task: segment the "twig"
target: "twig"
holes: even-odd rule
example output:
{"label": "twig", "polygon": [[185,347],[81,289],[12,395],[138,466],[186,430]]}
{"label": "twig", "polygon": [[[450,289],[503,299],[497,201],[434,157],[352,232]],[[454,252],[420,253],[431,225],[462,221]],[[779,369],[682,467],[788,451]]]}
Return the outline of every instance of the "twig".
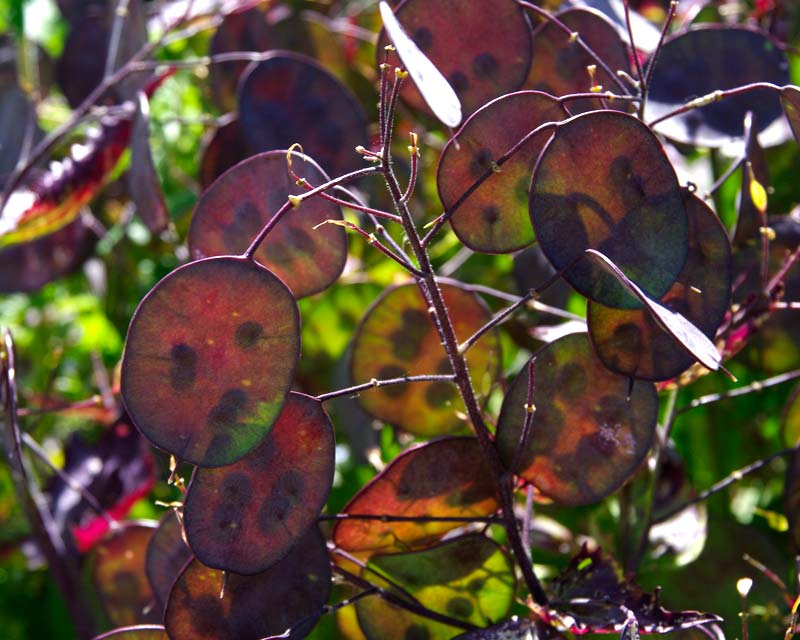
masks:
{"label": "twig", "polygon": [[50,572],[63,598],[78,635],[82,638],[90,638],[94,635],[95,623],[91,610],[84,598],[78,568],[69,556],[60,534],[47,509],[43,496],[29,474],[22,451],[21,431],[17,419],[17,409],[16,374],[13,339],[8,329],[2,329],[2,376],[0,387],[5,413],[6,427],[5,431],[6,449],[15,478],[14,486],[21,506],[30,524],[38,547],[47,560]]}
{"label": "twig", "polygon": [[[476,630],[476,626],[470,623],[447,616],[429,609],[416,601],[410,601],[376,585],[363,578],[352,573],[341,567],[333,565],[333,571],[355,585],[365,589],[373,589],[383,599],[392,604],[422,617],[467,631]],[[382,580],[386,578],[381,576]]]}
{"label": "twig", "polygon": [[[603,59],[588,45],[587,45],[578,32],[573,32],[566,24],[546,10],[530,2],[523,0],[516,0],[518,4],[536,14],[540,17],[552,23],[564,32],[570,40],[576,44],[593,59],[594,63],[608,75],[622,91],[628,94],[627,88]],[[596,94],[594,97],[603,97]]]}
{"label": "twig", "polygon": [[144,632],[149,631],[165,631],[165,627],[163,625],[153,624],[142,624],[116,628],[103,633],[94,637],[92,640],[107,640],[115,637],[119,635],[134,633],[140,631]]}
{"label": "twig", "polygon": [[795,446],[770,455],[733,472],[707,489],[690,499],[667,510],[656,519],[655,523],[662,522],[681,512],[688,507],[706,500],[715,494],[725,489],[736,482],[766,466],[776,459],[795,453],[800,449],[800,444]]}
{"label": "twig", "polygon": [[[629,0],[623,0],[625,19],[631,50],[631,54],[634,60],[637,74],[639,94],[643,96],[646,95],[647,88],[645,75],[643,71],[635,43],[631,22]],[[639,114],[640,120],[643,116],[645,103],[643,98],[639,105]]]}
{"label": "twig", "polygon": [[114,17],[105,64],[104,76],[109,76],[114,72],[122,34],[124,25],[129,13],[129,0],[118,0],[114,13]]}
{"label": "twig", "polygon": [[535,385],[534,362],[532,358],[527,365],[527,392],[526,401],[524,406],[525,416],[518,443],[511,463],[508,469],[510,473],[518,473],[518,468],[529,439],[533,419],[535,412],[535,407],[533,399]]}
{"label": "twig", "polygon": [[762,380],[753,382],[747,385],[730,390],[706,395],[696,398],[686,405],[678,409],[676,413],[681,414],[694,408],[719,401],[725,399],[745,395],[754,392],[758,392],[764,389],[793,380],[800,378],[800,369],[797,369]]}
{"label": "twig", "polygon": [[[653,71],[658,57],[662,49],[663,43],[669,28],[674,17],[679,4],[678,0],[671,0],[665,20],[662,27],[657,45],[650,57],[649,63],[645,75],[644,87],[649,87]],[[642,91],[642,101],[646,100],[646,91]]]}
{"label": "twig", "polygon": [[637,546],[629,560],[626,570],[635,573],[644,557],[649,540],[650,531],[654,523],[653,512],[658,478],[661,468],[663,450],[669,441],[670,434],[678,414],[676,410],[678,393],[678,388],[669,391],[667,397],[667,403],[665,411],[663,428],[656,442],[654,454],[655,463],[650,476],[650,481],[646,495],[648,496],[643,520],[644,524]]}
{"label": "twig", "polygon": [[502,521],[496,516],[402,516],[383,514],[359,514],[342,513],[338,514],[322,514],[317,518],[320,521],[359,520],[389,522],[417,522],[421,523],[436,522],[475,523],[496,523]]}
{"label": "twig", "polygon": [[666,120],[698,108],[701,108],[730,97],[743,93],[760,89],[769,89],[778,92],[782,91],[782,87],[768,82],[756,82],[726,90],[716,90],[706,95],[698,97],[646,124],[651,128]]}
{"label": "twig", "polygon": [[[482,414],[475,392],[466,360],[460,351],[452,320],[445,302],[426,249],[416,228],[407,202],[402,201],[402,192],[392,167],[390,145],[384,139],[382,150],[382,171],[396,210],[400,213],[409,243],[421,270],[426,276],[416,279],[423,297],[430,303],[429,311],[443,344],[455,376],[455,380],[484,457],[490,469],[499,494],[507,536],[532,598],[540,605],[547,605],[547,596],[533,569],[532,563],[521,538],[515,514],[512,487]],[[391,129],[392,120],[386,126]]]}
{"label": "twig", "polygon": [[316,396],[316,400],[320,402],[325,402],[339,397],[354,396],[360,392],[369,389],[398,384],[417,382],[444,381],[451,382],[455,382],[455,375],[451,374],[433,374],[429,375],[419,375],[407,376],[381,380],[373,379],[368,382],[341,389]]}
{"label": "twig", "polygon": [[54,464],[47,455],[47,454],[30,434],[23,432],[21,435],[23,443],[52,471],[68,486],[73,490],[81,495],[86,502],[108,525],[111,530],[118,525],[118,521],[110,515],[108,511],[104,509],[95,496],[83,485],[72,476]]}

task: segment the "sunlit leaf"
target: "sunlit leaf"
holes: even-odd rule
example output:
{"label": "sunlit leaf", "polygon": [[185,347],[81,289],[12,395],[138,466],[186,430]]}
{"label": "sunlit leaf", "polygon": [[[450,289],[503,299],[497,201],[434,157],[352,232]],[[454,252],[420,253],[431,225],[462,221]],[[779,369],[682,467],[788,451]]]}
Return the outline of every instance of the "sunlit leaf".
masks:
{"label": "sunlit leaf", "polygon": [[[171,591],[164,619],[171,640],[259,640],[264,637],[281,634],[292,627],[291,639],[299,640],[309,634],[330,594],[331,575],[325,542],[315,525],[303,537],[288,555],[265,572],[252,576],[228,574],[226,581],[223,572],[208,568],[193,559],[181,573]],[[224,583],[224,596],[220,597]]]}
{"label": "sunlit leaf", "polygon": [[502,96],[476,111],[443,149],[438,166],[437,179],[439,194],[445,209],[449,210],[483,173],[497,166],[496,171],[462,203],[450,219],[454,231],[461,241],[473,250],[493,253],[514,251],[531,243],[534,237],[527,211],[531,173],[550,132],[543,131],[523,145],[500,169],[495,162],[529,132],[547,122],[562,120],[567,114],[555,99],[539,92],[525,91]]}
{"label": "sunlit leaf", "polygon": [[236,463],[224,467],[196,470],[184,502],[184,522],[187,539],[196,557],[207,566],[250,576],[263,571],[285,556],[307,529],[315,522],[327,498],[333,479],[335,442],[331,422],[318,401],[302,394],[291,393],[279,417],[262,444]]}
{"label": "sunlit leaf", "polygon": [[[596,59],[588,54],[574,38],[553,21],[543,21],[534,33],[531,68],[525,86],[557,96],[589,92],[594,87],[600,87],[604,91],[620,92],[613,79],[597,65]],[[569,8],[556,14],[556,18],[573,32],[580,34],[582,40],[613,70],[620,70],[630,73],[629,57],[625,44],[616,29],[607,18],[598,11],[582,8]],[[573,114],[601,108],[599,100],[582,100],[571,100],[565,104]],[[626,110],[629,103],[608,101],[609,107]],[[587,68],[594,64],[594,75],[590,76]]]}
{"label": "sunlit leaf", "polygon": [[635,472],[645,457],[653,441],[659,402],[654,387],[650,382],[636,381],[609,371],[593,353],[586,334],[569,334],[547,345],[533,356],[533,404],[535,408],[530,424],[530,436],[521,443],[528,401],[528,366],[524,366],[513,382],[504,400],[498,422],[497,445],[504,464],[511,465],[521,444],[520,465],[515,471],[549,497],[562,504],[579,505],[594,503],[612,494]]}
{"label": "sunlit leaf", "polygon": [[364,167],[363,159],[355,152],[355,147],[368,144],[367,119],[362,107],[347,87],[310,58],[283,51],[275,51],[261,61],[252,63],[243,73],[238,90],[239,120],[249,145],[255,152],[286,149],[297,143],[331,175],[337,175]]}
{"label": "sunlit leaf", "polygon": [[[480,535],[471,535],[453,539],[426,550],[408,553],[374,556],[368,564],[370,571],[362,571],[363,578],[371,579],[375,576],[385,576],[405,590],[406,594],[414,598],[427,608],[459,620],[477,625],[503,618],[508,612],[513,601],[515,579],[510,559],[496,543]],[[360,626],[369,640],[382,640],[388,638],[424,638],[428,640],[449,640],[456,631],[454,627],[410,613],[373,595],[356,603]]]}
{"label": "sunlit leaf", "polygon": [[145,570],[145,550],[155,530],[156,523],[143,523],[127,522],[119,529],[113,532],[93,550],[90,561],[93,580],[106,613],[114,625],[119,626],[158,621],[157,611],[147,613],[154,597]]}
{"label": "sunlit leaf", "polygon": [[614,276],[628,291],[642,302],[661,328],[668,333],[676,340],[699,362],[709,369],[714,371],[720,368],[722,356],[714,343],[698,328],[684,316],[652,299],[636,284],[625,275],[608,257],[590,248],[586,254],[594,263]]}
{"label": "sunlit leaf", "polygon": [[[352,379],[357,383],[378,379],[389,379],[408,375],[451,374],[452,369],[428,310],[428,305],[416,285],[410,283],[387,289],[373,304],[366,314],[354,337],[351,365]],[[370,414],[416,434],[428,436],[445,434],[464,427],[464,420],[457,414],[465,410],[455,385],[447,381],[436,381],[389,385],[359,394],[359,402]],[[454,284],[441,284],[441,290],[458,338],[464,341],[491,318],[488,309],[478,297]],[[494,379],[499,365],[499,340],[496,332],[490,331],[466,353],[466,358],[474,380]]]}
{"label": "sunlit leaf", "polygon": [[129,327],[121,374],[121,394],[133,422],[152,443],[187,461],[203,466],[220,466],[236,461],[260,443],[280,413],[293,378],[299,351],[299,321],[296,303],[288,288],[271,271],[243,258],[225,257],[201,260],[181,267],[159,282],[141,302]]}
{"label": "sunlit leaf", "polygon": [[652,296],[659,297],[669,290],[685,261],[687,250],[687,218],[675,172],[659,141],[648,127],[632,116],[614,111],[596,111],[577,116],[562,123],[543,151],[532,178],[529,208],[535,232],[544,252],[557,270],[567,269],[563,275],[580,293],[607,306],[623,308],[640,308],[640,304],[611,276],[584,258],[585,249],[596,249],[604,253]]}
{"label": "sunlit leaf", "polygon": [[[674,285],[659,301],[662,306],[681,314],[712,340],[730,304],[732,275],[731,270],[731,250],[726,231],[712,210],[698,197],[687,192],[685,198],[689,227],[689,248],[686,261]],[[665,380],[677,376],[694,362],[694,357],[668,332],[664,330],[649,311],[614,309],[589,301],[587,316],[590,336],[599,358],[612,370],[622,374],[650,380]]]}
{"label": "sunlit leaf", "polygon": [[254,154],[249,149],[240,124],[238,118],[228,119],[216,129],[204,146],[198,170],[198,176],[201,186],[204,191],[209,188],[212,183],[229,169]]}
{"label": "sunlit leaf", "polygon": [[[261,229],[286,202],[288,195],[303,194],[306,190],[295,183],[287,168],[287,151],[272,151],[249,158],[223,174],[203,193],[194,210],[188,237],[190,251],[194,259],[218,255],[236,255],[244,252]],[[313,198],[306,201],[277,224],[254,255],[255,259],[271,270],[287,284],[297,298],[308,296],[327,288],[342,273],[347,255],[346,230],[333,224],[321,224],[328,220],[342,220],[342,212],[339,206],[321,198]],[[292,170],[314,186],[327,182],[328,178],[310,157],[292,151]]]}
{"label": "sunlit leaf", "polygon": [[157,529],[153,534],[147,548],[145,562],[147,575],[160,613],[165,608],[170,589],[175,579],[192,555],[190,550],[183,537],[183,528],[180,519],[174,510],[170,510],[162,518]]}
{"label": "sunlit leaf", "polygon": [[[352,515],[365,514],[410,517],[480,517],[489,515],[499,509],[491,473],[484,460],[477,440],[472,437],[445,437],[408,450],[396,458],[376,477],[361,489],[341,512]],[[337,522],[332,538],[338,547],[354,552],[384,552],[403,551],[423,547],[440,538],[444,533],[467,523],[463,522],[396,522],[353,518]]]}
{"label": "sunlit leaf", "polygon": [[[512,0],[494,0],[490,3],[480,2],[465,3],[458,0],[440,0],[435,3],[425,0],[405,0],[396,7],[395,16],[416,47],[431,61],[455,92],[461,104],[461,115],[467,116],[489,101],[501,95],[520,89],[527,75],[530,63],[531,29],[522,9]],[[411,83],[406,83],[402,96],[414,108],[427,112],[425,100]],[[386,33],[382,31],[376,48],[378,65],[385,60],[385,46],[389,43]],[[389,64],[400,64],[396,55],[388,58]],[[454,126],[460,122],[460,116]]]}

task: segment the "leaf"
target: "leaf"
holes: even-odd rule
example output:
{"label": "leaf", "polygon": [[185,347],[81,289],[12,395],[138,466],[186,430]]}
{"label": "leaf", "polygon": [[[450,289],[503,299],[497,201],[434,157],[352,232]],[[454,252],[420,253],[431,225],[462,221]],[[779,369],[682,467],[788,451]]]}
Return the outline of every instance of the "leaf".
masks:
{"label": "leaf", "polygon": [[[658,301],[661,305],[682,314],[710,339],[714,338],[730,305],[732,276],[731,249],[728,233],[712,210],[697,196],[685,190],[684,197],[689,225],[687,258],[672,288]],[[613,309],[590,300],[587,309],[588,329],[597,355],[608,368],[621,374],[654,381],[671,379],[679,375],[694,363],[694,357],[667,332],[663,330],[648,309]]]}
{"label": "leaf", "polygon": [[155,522],[135,522],[129,521],[122,524],[120,528],[110,533],[105,540],[95,547],[90,558],[91,575],[106,613],[113,624],[117,626],[129,625],[158,621],[158,612],[150,609],[153,593],[146,574],[145,565],[145,552],[156,526]]}
{"label": "leaf", "polygon": [[[450,210],[481,175],[497,166],[495,162],[529,132],[545,123],[564,119],[567,113],[556,99],[540,92],[524,91],[501,96],[482,107],[469,118],[442,150],[437,171],[437,187],[445,210]],[[534,236],[527,210],[531,172],[551,132],[546,130],[531,139],[463,201],[450,219],[454,232],[465,245],[476,251],[503,253],[519,249],[533,242]]]}
{"label": "leaf", "polygon": [[101,122],[102,129],[90,132],[84,145],[73,145],[72,156],[51,164],[51,168],[34,183],[17,189],[12,193],[0,212],[0,248],[36,239],[62,228],[77,218],[83,208],[101,189],[109,179],[130,139],[131,124],[126,115],[105,117]]}
{"label": "leaf", "polygon": [[[311,632],[331,592],[331,573],[324,539],[316,526],[312,526],[288,555],[264,572],[253,576],[226,575],[219,571],[205,567],[197,560],[190,561],[177,579],[171,591],[164,619],[164,623],[171,640],[256,640],[283,633],[292,627],[291,640],[299,640]],[[224,594],[220,597],[224,584]]]}
{"label": "leaf", "polygon": [[647,126],[633,116],[612,110],[602,110],[578,115],[561,123],[541,154],[532,178],[529,211],[535,232],[543,251],[558,272],[564,270],[564,278],[583,295],[607,306],[621,308],[640,308],[640,303],[629,295],[613,278],[583,258],[585,249],[596,249],[606,254],[652,296],[662,296],[672,286],[686,259],[688,223],[682,196],[675,172],[659,140]]}
{"label": "leaf", "polygon": [[[658,53],[649,83],[645,119],[651,121],[693,100],[709,97],[708,104],[674,116],[656,125],[658,132],[678,142],[709,147],[720,147],[733,142],[741,145],[744,135],[743,122],[747,111],[753,112],[754,126],[761,133],[781,117],[782,109],[777,93],[768,89],[758,89],[719,100],[710,97],[716,92],[757,82],[768,82],[781,86],[790,83],[789,66],[784,49],[765,32],[748,25],[698,25],[667,38]],[[775,135],[764,137],[764,144],[774,145],[786,139],[779,131]]]}
{"label": "leaf", "polygon": [[461,102],[453,89],[441,73],[405,32],[395,16],[389,4],[382,0],[379,5],[381,17],[387,33],[397,50],[397,53],[426,102],[438,119],[448,127],[456,127],[462,120]]}
{"label": "leaf", "polygon": [[716,371],[721,367],[722,357],[714,344],[702,331],[680,314],[668,308],[653,300],[646,294],[615,265],[608,257],[593,249],[587,249],[586,254],[592,262],[612,275],[633,295],[640,300],[651,313],[660,326],[671,335],[699,362],[712,371]]}
{"label": "leaf", "polygon": [[146,95],[141,91],[137,97],[138,108],[135,116],[131,134],[131,166],[129,172],[129,188],[138,214],[152,234],[158,234],[166,228],[169,221],[169,215],[160,182],[155,169],[150,149],[149,128],[149,103]]}
{"label": "leaf", "polygon": [[[545,92],[555,96],[589,92],[593,86],[599,86],[605,91],[619,92],[616,83],[579,44],[554,21],[544,20],[536,29],[533,36],[532,63],[525,87]],[[613,70],[620,70],[630,74],[630,61],[626,47],[627,33],[624,41],[611,21],[599,11],[574,7],[560,11],[554,16],[573,33],[578,33],[583,41]],[[566,103],[572,115],[606,107],[597,99],[570,100]],[[604,102],[611,108],[628,111],[629,102],[608,100]],[[589,65],[594,65],[595,70],[591,77],[587,70]]]}
{"label": "leaf", "polygon": [[[464,2],[460,0],[406,0],[397,4],[394,18],[400,23],[403,42],[410,39],[432,66],[433,71],[425,77],[428,82],[433,74],[444,76],[445,86],[438,82],[432,99],[436,100],[449,84],[459,101],[453,102],[448,126],[457,126],[462,118],[471,114],[494,98],[522,89],[531,61],[531,28],[524,11],[514,0],[493,0],[489,2]],[[376,51],[377,65],[386,62],[392,66],[403,64],[413,76],[412,62],[422,59],[405,60],[398,45],[396,54],[386,55],[385,45],[391,44],[387,28],[379,36]],[[421,94],[416,81],[405,83],[401,95],[406,103],[421,113],[430,113],[432,108]]]}
{"label": "leaf", "polygon": [[310,58],[285,51],[272,51],[259,62],[252,62],[243,73],[238,87],[239,121],[247,143],[252,151],[259,152],[290,148],[296,143],[328,173],[335,176],[363,168],[363,159],[355,151],[355,147],[368,144],[367,117],[361,105],[349,88],[318,63]]}
{"label": "leaf", "polygon": [[503,463],[509,468],[517,457],[520,466],[512,470],[537,488],[545,495],[562,504],[574,506],[594,503],[612,494],[639,468],[653,442],[658,409],[658,399],[653,383],[630,379],[609,371],[595,356],[585,332],[567,335],[543,347],[533,357],[533,411],[527,440],[522,442],[523,429],[526,424],[530,365],[524,367],[512,383],[504,399],[498,420],[497,445]]}
{"label": "leaf", "polygon": [[[408,517],[476,517],[487,516],[495,512],[499,506],[491,473],[485,462],[477,439],[473,437],[445,437],[407,450],[392,461],[382,472],[363,487],[341,512],[352,515],[366,514]],[[396,522],[353,518],[338,521],[331,536],[338,547],[353,552],[384,552],[403,551],[424,547],[441,538],[445,533],[467,523],[442,521],[418,522]]]}
{"label": "leaf", "polygon": [[191,550],[184,540],[183,526],[175,510],[171,509],[162,518],[147,547],[145,561],[147,577],[153,590],[154,595],[159,611],[163,613],[168,598],[169,592],[176,577],[192,556]]}
{"label": "leaf", "polygon": [[[361,576],[382,585],[386,584],[380,577],[385,577],[404,591],[389,588],[405,598],[413,598],[427,608],[463,621],[477,625],[506,616],[513,602],[515,579],[510,559],[496,543],[480,535],[467,535],[444,542],[427,550],[407,553],[374,556]],[[361,627],[368,640],[383,640],[387,638],[425,638],[429,640],[449,640],[455,631],[452,626],[418,616],[386,602],[375,595],[358,601],[356,606]]]}
{"label": "leaf", "polygon": [[[367,311],[355,333],[352,346],[351,375],[355,383],[413,375],[452,373],[451,365],[428,309],[428,305],[415,283],[406,283],[386,289]],[[368,413],[418,435],[428,436],[443,435],[464,428],[464,419],[458,414],[465,410],[456,386],[450,380],[389,385],[363,392],[359,395],[359,402]],[[491,319],[491,314],[481,299],[454,283],[441,284],[442,293],[459,340],[465,340]],[[500,360],[499,338],[495,331],[490,331],[466,353],[466,359],[474,380],[488,380],[488,385],[479,385],[479,391],[491,385],[496,377]],[[485,394],[481,394],[480,402],[485,401]]]}
{"label": "leaf", "polygon": [[547,619],[567,623],[572,633],[585,633],[591,631],[601,633],[619,632],[627,621],[629,612],[634,615],[642,633],[668,633],[673,631],[721,621],[717,615],[691,611],[670,612],[660,605],[658,590],[651,595],[643,592],[640,587],[620,577],[620,571],[613,559],[599,549],[590,552],[585,544],[580,552],[572,558],[567,568],[552,580],[549,587],[551,597]]}
{"label": "leaf", "polygon": [[[201,196],[194,210],[188,236],[189,251],[194,259],[218,255],[238,255],[244,252],[258,233],[286,201],[288,195],[303,194],[307,190],[297,184],[287,169],[287,152],[292,160],[292,171],[315,187],[328,181],[328,177],[313,159],[300,153],[276,150],[251,157],[239,163],[219,177]],[[284,217],[273,229],[255,253],[254,258],[281,278],[298,299],[320,292],[332,284],[343,271],[347,256],[347,239],[345,230],[330,225],[315,228],[325,220],[342,220],[342,209],[337,205],[321,198],[313,198],[304,202],[301,208]]]}
{"label": "leaf", "polygon": [[264,267],[242,258],[228,256],[195,261],[177,269],[160,281],[141,302],[130,324],[121,369],[121,393],[130,416],[137,428],[154,444],[184,460],[200,466],[230,465],[256,447],[264,438],[279,415],[293,380],[300,349],[299,315],[295,299],[284,283]]}
{"label": "leaf", "polygon": [[206,566],[245,575],[260,573],[285,556],[309,527],[315,523],[326,500],[333,481],[335,444],[332,424],[319,402],[308,396],[292,392],[275,424],[260,445],[234,464],[212,469],[196,469],[184,500],[184,523],[187,540],[195,555]]}

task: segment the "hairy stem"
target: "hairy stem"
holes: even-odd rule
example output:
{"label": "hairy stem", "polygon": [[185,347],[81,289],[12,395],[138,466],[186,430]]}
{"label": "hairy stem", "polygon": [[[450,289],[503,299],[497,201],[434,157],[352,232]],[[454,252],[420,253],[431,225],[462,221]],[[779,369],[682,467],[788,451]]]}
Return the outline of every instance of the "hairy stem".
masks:
{"label": "hairy stem", "polygon": [[[459,343],[445,302],[426,249],[416,229],[411,214],[391,165],[390,145],[384,140],[382,167],[385,181],[396,209],[403,219],[403,225],[414,255],[425,276],[417,279],[421,292],[430,305],[429,310],[448,356],[458,388],[484,456],[490,467],[500,498],[506,531],[513,551],[533,599],[540,605],[547,604],[547,597],[534,571],[521,537],[514,510],[513,491],[509,476],[503,466],[479,406],[465,358],[459,350]],[[391,129],[391,119],[387,124],[387,129]]]}

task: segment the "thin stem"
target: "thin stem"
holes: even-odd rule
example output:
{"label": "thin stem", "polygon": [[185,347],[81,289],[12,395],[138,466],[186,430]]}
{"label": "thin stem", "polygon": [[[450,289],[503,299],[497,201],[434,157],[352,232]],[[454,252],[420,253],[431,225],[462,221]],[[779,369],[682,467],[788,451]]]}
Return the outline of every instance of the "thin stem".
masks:
{"label": "thin stem", "polygon": [[8,329],[4,329],[2,335],[2,379],[0,383],[0,392],[4,406],[6,426],[5,435],[7,453],[15,479],[14,485],[18,500],[30,524],[36,544],[46,559],[51,574],[62,596],[78,635],[82,638],[91,638],[94,634],[95,622],[90,608],[84,599],[79,570],[67,550],[38,487],[30,476],[22,450],[22,438],[17,416],[16,372],[13,339]]}
{"label": "thin stem", "polygon": [[124,25],[129,12],[129,0],[118,0],[114,14],[114,18],[105,65],[105,70],[104,75],[107,76],[111,75],[115,69],[118,52]]}
{"label": "thin stem", "polygon": [[454,516],[400,516],[384,514],[357,514],[341,513],[339,514],[322,514],[318,517],[318,521],[360,520],[387,522],[416,522],[420,523],[439,522],[470,523],[494,523],[503,522],[496,516],[473,517],[467,516],[462,517]]}
{"label": "thin stem", "polygon": [[[666,18],[662,27],[658,43],[650,58],[649,64],[646,71],[644,85],[645,87],[649,87],[654,67],[663,45],[664,40],[674,17],[679,4],[678,0],[671,0]],[[646,92],[642,91],[642,101],[646,100]]]}
{"label": "thin stem", "polygon": [[628,102],[635,102],[639,101],[639,97],[626,94],[624,95],[615,94],[609,90],[604,92],[582,92],[562,95],[556,98],[561,104],[576,100],[595,99],[600,98],[612,102],[616,100]]}
{"label": "thin stem", "polygon": [[369,389],[398,384],[417,382],[427,382],[436,381],[455,382],[455,375],[451,374],[432,374],[430,375],[421,375],[407,376],[381,380],[373,379],[368,382],[341,389],[316,396],[316,400],[320,402],[324,402],[341,397],[354,396],[361,392]]}
{"label": "thin stem", "polygon": [[760,89],[767,89],[780,92],[783,87],[767,82],[756,82],[726,90],[716,90],[708,94],[689,101],[683,105],[659,117],[648,123],[651,128],[666,120],[698,108],[701,108],[720,101],[726,98]]}
{"label": "thin stem", "polygon": [[370,588],[367,588],[353,596],[333,605],[326,605],[316,612],[306,615],[281,634],[268,636],[259,640],[280,640],[292,637],[293,631],[312,621],[316,620],[323,615],[335,612],[347,606],[349,606],[370,595],[379,595],[379,589],[376,585]]}
{"label": "thin stem", "polygon": [[375,235],[367,232],[356,225],[346,220],[329,220],[321,224],[330,223],[342,226],[361,235],[366,240],[369,245],[374,247],[411,274],[417,276],[423,275],[421,271],[408,261],[380,242]]}
{"label": "thin stem", "polygon": [[695,408],[729,398],[736,397],[759,391],[780,384],[800,378],[800,369],[797,369],[762,380],[753,382],[747,385],[730,390],[701,396],[692,400],[691,402],[677,410],[678,415]]}
{"label": "thin stem", "polygon": [[413,144],[409,147],[410,155],[410,164],[411,164],[409,181],[406,189],[401,198],[401,203],[407,203],[414,191],[418,175],[419,152],[416,141],[416,134],[412,134],[412,140]]}
{"label": "thin stem", "polygon": [[[333,565],[332,570],[351,583],[364,589],[374,589],[379,596],[387,602],[420,616],[441,623],[468,631],[478,629],[475,625],[453,618],[429,609],[418,602],[407,599],[371,583],[367,580],[350,572],[339,566]],[[385,576],[380,577],[385,580]]]}
{"label": "thin stem", "polygon": [[639,114],[640,120],[643,116],[645,103],[644,99],[647,89],[645,75],[643,71],[635,43],[631,22],[629,0],[624,0],[623,4],[624,6],[625,19],[631,50],[631,54],[634,60],[637,74],[639,93],[643,97],[639,105]]}
{"label": "thin stem", "polygon": [[[585,318],[557,307],[545,304],[534,299],[527,302],[527,306],[536,311],[569,320],[585,322]],[[517,295],[508,293],[488,286],[464,283],[462,287],[469,291],[493,297],[511,302],[516,302],[522,298]]]}
{"label": "thin stem", "polygon": [[530,359],[527,365],[527,390],[526,401],[524,407],[525,413],[525,417],[517,446],[509,470],[512,473],[517,473],[525,449],[529,440],[535,409],[533,398],[535,383],[534,360]]}
{"label": "thin stem", "polygon": [[714,194],[733,174],[741,165],[746,158],[741,157],[732,162],[729,166],[723,173],[711,186],[703,195],[703,200],[710,200]]}
{"label": "thin stem", "polygon": [[73,477],[62,469],[56,466],[50,459],[47,454],[30,434],[25,432],[21,434],[23,443],[52,471],[68,486],[73,490],[81,495],[86,502],[100,517],[104,519],[107,525],[112,529],[117,526],[118,521],[110,515],[106,509],[104,509],[95,496],[83,485]]}
{"label": "thin stem", "polygon": [[689,499],[682,503],[674,506],[663,513],[655,520],[655,523],[663,522],[690,506],[704,501],[747,476],[758,471],[775,460],[796,453],[800,448],[800,444],[794,447],[782,450],[750,464],[735,471],[694,497]]}
{"label": "thin stem", "polygon": [[516,302],[498,313],[464,342],[459,345],[459,352],[463,354],[483,335],[488,331],[502,323],[518,309],[537,297],[559,279],[562,277],[563,273],[572,267],[581,256],[578,256],[559,271],[551,276],[545,283],[534,289],[531,289],[528,294],[522,297]]}
{"label": "thin stem", "polygon": [[[394,252],[403,257],[410,264],[410,260],[402,248],[387,231],[383,225],[381,225],[375,217],[367,213],[367,216],[375,228],[378,235],[380,235],[387,245],[392,248]],[[344,194],[354,202],[360,205],[366,206],[364,201],[355,193],[340,185],[336,185],[335,190]]]}
{"label": "thin stem", "polygon": [[165,627],[163,625],[153,624],[142,624],[116,628],[96,636],[91,640],[107,640],[116,636],[140,631],[144,632],[149,631],[165,631]]}
{"label": "thin stem", "polygon": [[433,222],[432,227],[421,241],[422,248],[427,247],[431,240],[458,209],[488,178],[496,172],[497,168],[501,167],[531,139],[543,131],[560,126],[559,122],[548,122],[540,125],[528,133],[512,146],[489,167],[484,172],[456,201],[448,210],[443,213]]}
{"label": "thin stem", "polygon": [[260,245],[272,230],[288,212],[302,204],[302,201],[325,191],[339,185],[349,183],[362,177],[376,173],[379,168],[375,167],[367,167],[338,177],[308,191],[302,195],[294,196],[290,196],[282,206],[270,219],[264,226],[241,257],[251,260]]}
{"label": "thin stem", "polygon": [[678,393],[678,388],[669,391],[667,397],[667,403],[665,411],[663,428],[656,442],[654,455],[655,463],[651,475],[647,493],[648,499],[646,505],[643,521],[644,525],[636,548],[628,566],[626,567],[627,571],[635,573],[641,563],[647,548],[651,528],[653,524],[653,506],[655,502],[655,494],[661,466],[662,453],[669,440],[672,428],[678,414],[676,410]]}
{"label": "thin stem", "polygon": [[568,37],[570,41],[578,45],[615,83],[624,93],[628,94],[627,88],[608,65],[582,38],[579,33],[573,31],[564,23],[558,18],[546,10],[530,2],[523,0],[516,0],[519,5],[529,10],[548,21],[551,22],[565,33]]}
{"label": "thin stem", "polygon": [[389,220],[397,223],[401,222],[400,218],[394,214],[377,209],[347,201],[336,197],[326,193],[319,193],[318,196],[324,199],[340,206],[349,208],[356,211],[378,218]]}
{"label": "thin stem", "polygon": [[515,514],[512,488],[479,406],[465,358],[459,351],[458,341],[449,312],[433,270],[429,256],[415,226],[407,203],[402,202],[402,193],[396,177],[392,169],[389,145],[384,145],[382,167],[385,181],[396,209],[403,219],[403,225],[413,252],[425,276],[417,279],[421,292],[430,305],[429,310],[451,364],[462,399],[499,493],[507,536],[532,597],[540,605],[547,604],[547,597],[534,571],[521,537]]}

